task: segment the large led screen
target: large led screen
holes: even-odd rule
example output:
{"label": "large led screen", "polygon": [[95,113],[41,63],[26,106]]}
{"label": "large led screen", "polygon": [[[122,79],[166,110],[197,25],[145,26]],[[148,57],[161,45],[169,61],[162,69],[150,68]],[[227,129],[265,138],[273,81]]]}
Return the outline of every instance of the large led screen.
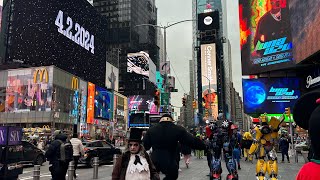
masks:
{"label": "large led screen", "polygon": [[32,68],[12,70],[8,71],[7,85],[6,90],[5,112],[11,112],[16,113],[20,112],[41,111],[51,111],[52,103],[52,97],[53,87],[52,83],[53,79],[53,67],[40,67],[36,68]]}
{"label": "large led screen", "polygon": [[132,111],[149,111],[150,113],[151,114],[158,113],[157,108],[158,107],[154,104],[154,100],[153,97],[145,95],[136,95],[132,96],[129,96],[128,99],[128,106],[129,112]]}
{"label": "large led screen", "polygon": [[320,0],[290,0],[289,5],[291,16],[291,25],[292,33],[293,37],[292,38],[294,46],[293,53],[295,59],[297,63],[298,63],[312,55],[320,50],[320,38],[319,34],[320,32],[320,13],[319,9],[320,5]]}
{"label": "large led screen", "polygon": [[93,82],[104,87],[105,83],[106,56],[105,29],[105,19],[85,0],[34,0],[30,1],[22,0],[14,0],[15,5],[12,14],[13,19],[12,24],[13,27],[11,35],[12,39],[9,54],[10,60],[22,62],[26,64],[34,66],[55,65],[88,81]]}
{"label": "large led screen", "polygon": [[131,113],[129,116],[129,127],[146,127],[150,126],[149,119],[149,114],[141,113]]}
{"label": "large led screen", "polygon": [[292,52],[292,41],[290,23],[290,17],[288,0],[239,0],[239,7],[240,29],[241,60],[242,58],[242,73],[246,75],[286,68],[294,65],[295,63]]}
{"label": "large led screen", "polygon": [[149,63],[151,60],[148,53],[141,51],[142,52],[134,53],[129,53],[127,56],[127,72],[129,73],[133,73],[141,75],[148,77],[149,77]]}
{"label": "large led screen", "polygon": [[[202,80],[201,78],[202,86],[202,94],[205,105],[204,108],[210,111],[210,116],[214,118],[212,119],[217,119],[218,115],[218,106],[217,85],[217,79],[216,58],[216,45],[214,44],[203,44],[205,45],[201,45],[201,70]],[[208,118],[210,117],[205,117]]]}
{"label": "large led screen", "polygon": [[301,95],[300,90],[300,82],[298,78],[262,78],[258,79],[242,79],[243,87],[243,96],[244,112],[250,114],[263,113],[280,114],[284,112],[286,107],[293,107],[295,103],[300,96]]}
{"label": "large led screen", "polygon": [[112,111],[113,111],[112,106],[112,100],[113,94],[105,89],[100,87],[96,86],[95,91],[95,105],[94,110],[95,114],[95,118],[110,120]]}

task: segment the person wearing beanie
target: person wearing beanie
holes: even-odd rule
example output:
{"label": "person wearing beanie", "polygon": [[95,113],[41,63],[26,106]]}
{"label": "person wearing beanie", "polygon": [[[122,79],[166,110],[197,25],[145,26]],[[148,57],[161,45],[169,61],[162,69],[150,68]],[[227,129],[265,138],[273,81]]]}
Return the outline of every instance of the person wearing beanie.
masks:
{"label": "person wearing beanie", "polygon": [[311,142],[311,149],[314,151],[310,158],[310,162],[305,164],[300,170],[296,177],[296,180],[320,180],[320,144],[319,140],[320,134],[320,92],[315,91],[306,94],[300,97],[296,103],[293,109],[293,117],[297,125],[304,129],[308,130],[309,135]]}
{"label": "person wearing beanie", "polygon": [[178,142],[191,148],[196,149],[204,150],[206,147],[204,143],[199,139],[194,137],[189,133],[188,133],[186,129],[180,126],[173,123],[174,121],[170,114],[164,114],[161,118],[159,124],[152,127],[148,130],[143,140],[144,146],[148,151],[152,147],[151,159],[155,166],[158,172],[162,172],[166,176],[163,180],[174,180],[178,178],[178,171],[179,167],[176,160],[177,152],[177,148]]}

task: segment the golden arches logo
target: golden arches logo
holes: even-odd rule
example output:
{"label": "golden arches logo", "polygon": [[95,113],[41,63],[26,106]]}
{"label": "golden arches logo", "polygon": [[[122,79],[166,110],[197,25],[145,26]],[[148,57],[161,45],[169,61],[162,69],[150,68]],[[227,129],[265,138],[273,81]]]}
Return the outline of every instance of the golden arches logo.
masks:
{"label": "golden arches logo", "polygon": [[48,125],[43,125],[43,127],[41,128],[46,129],[50,129],[50,126]]}
{"label": "golden arches logo", "polygon": [[74,90],[78,90],[79,88],[79,82],[78,78],[74,77],[72,77],[71,85],[71,89]]}
{"label": "golden arches logo", "polygon": [[45,83],[48,83],[49,77],[49,75],[47,69],[43,68],[45,69],[37,69],[34,71],[33,78],[33,82],[36,83],[37,83],[38,77],[38,73],[39,75],[39,82],[43,82],[43,78],[45,78]]}

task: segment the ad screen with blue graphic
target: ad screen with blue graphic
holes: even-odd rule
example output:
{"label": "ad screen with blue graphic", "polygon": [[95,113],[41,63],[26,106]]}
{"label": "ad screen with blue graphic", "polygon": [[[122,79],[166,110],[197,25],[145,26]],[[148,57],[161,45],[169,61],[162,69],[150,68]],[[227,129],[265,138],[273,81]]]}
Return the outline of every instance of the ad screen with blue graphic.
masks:
{"label": "ad screen with blue graphic", "polygon": [[112,93],[103,88],[96,86],[95,97],[94,117],[98,119],[101,119],[110,120],[112,111]]}
{"label": "ad screen with blue graphic", "polygon": [[297,78],[261,78],[257,79],[242,79],[243,87],[243,93],[244,109],[245,113],[249,114],[262,113],[278,113],[282,114],[287,106],[293,108],[295,103],[300,96],[301,92],[300,91],[300,80]]}

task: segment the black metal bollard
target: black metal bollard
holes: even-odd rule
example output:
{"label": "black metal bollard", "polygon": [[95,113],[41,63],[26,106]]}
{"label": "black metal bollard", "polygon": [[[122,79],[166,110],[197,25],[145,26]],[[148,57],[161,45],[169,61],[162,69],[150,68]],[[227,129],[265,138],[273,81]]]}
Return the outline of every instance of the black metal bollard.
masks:
{"label": "black metal bollard", "polygon": [[74,167],[74,161],[70,161],[72,162],[69,162],[68,171],[68,180],[73,180],[75,168]]}
{"label": "black metal bollard", "polygon": [[93,179],[98,179],[98,173],[99,161],[99,157],[94,157],[93,166]]}
{"label": "black metal bollard", "polygon": [[40,165],[34,165],[33,176],[33,180],[40,180]]}

